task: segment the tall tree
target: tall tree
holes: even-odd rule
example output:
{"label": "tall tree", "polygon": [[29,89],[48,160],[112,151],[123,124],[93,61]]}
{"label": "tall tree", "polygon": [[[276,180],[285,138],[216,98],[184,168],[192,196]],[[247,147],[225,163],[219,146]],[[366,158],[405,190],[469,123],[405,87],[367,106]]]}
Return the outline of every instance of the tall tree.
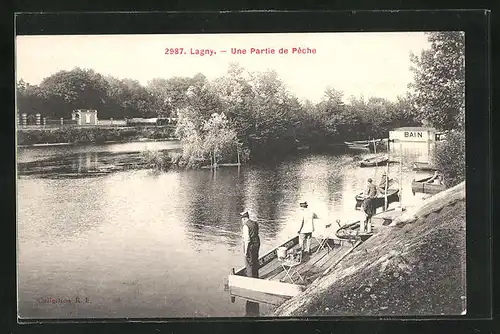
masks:
{"label": "tall tree", "polygon": [[439,129],[451,129],[463,126],[463,122],[465,110],[465,59],[464,36],[463,32],[430,32],[427,39],[431,44],[430,48],[422,51],[420,57],[411,53],[412,69],[414,76],[414,82],[409,86],[413,90],[412,95],[422,120],[426,120]]}
{"label": "tall tree", "polygon": [[93,70],[76,68],[70,71],[60,71],[46,78],[40,83],[39,87],[45,101],[50,112],[50,116],[57,118],[62,117],[67,118],[71,113],[73,109],[102,109],[106,101],[108,84],[104,77]]}

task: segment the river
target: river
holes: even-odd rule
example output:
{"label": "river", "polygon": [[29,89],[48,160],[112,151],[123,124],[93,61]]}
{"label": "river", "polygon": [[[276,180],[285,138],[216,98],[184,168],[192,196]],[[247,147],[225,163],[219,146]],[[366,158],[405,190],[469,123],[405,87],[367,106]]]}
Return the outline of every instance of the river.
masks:
{"label": "river", "polygon": [[[280,162],[218,169],[216,173],[209,170],[172,171],[160,173],[140,168],[138,152],[145,150],[179,150],[177,142],[140,142],[89,146],[65,146],[22,148],[18,150],[17,221],[18,245],[18,311],[21,318],[133,318],[220,317],[245,316],[247,307],[245,300],[237,299],[233,303],[223,286],[231,268],[243,266],[238,212],[248,209],[253,217],[260,220],[261,254],[295,234],[299,199],[307,200],[323,221],[348,221],[362,217],[361,212],[354,210],[354,196],[364,188],[367,178],[371,177],[378,181],[385,167],[359,168],[360,154],[308,153],[290,157]],[[405,166],[402,180],[404,205],[417,205],[423,197],[411,193],[410,182],[416,175]],[[399,164],[391,164],[390,176],[400,179]],[[270,314],[272,306],[260,304],[260,315]]]}

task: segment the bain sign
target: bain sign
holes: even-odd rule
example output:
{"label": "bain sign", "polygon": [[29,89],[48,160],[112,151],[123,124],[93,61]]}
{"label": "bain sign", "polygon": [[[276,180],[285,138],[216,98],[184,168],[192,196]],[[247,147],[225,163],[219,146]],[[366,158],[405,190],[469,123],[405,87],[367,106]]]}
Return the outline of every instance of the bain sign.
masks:
{"label": "bain sign", "polygon": [[409,138],[407,139],[416,138],[424,138],[423,133],[422,131],[404,131],[404,138]]}
{"label": "bain sign", "polygon": [[431,129],[419,128],[400,128],[389,131],[389,139],[392,139],[405,142],[420,142],[435,141],[435,131]]}

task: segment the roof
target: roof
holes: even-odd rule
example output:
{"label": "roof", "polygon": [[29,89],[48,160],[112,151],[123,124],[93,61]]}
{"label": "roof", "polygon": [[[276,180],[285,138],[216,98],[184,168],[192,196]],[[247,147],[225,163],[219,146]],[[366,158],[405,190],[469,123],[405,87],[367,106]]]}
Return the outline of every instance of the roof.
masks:
{"label": "roof", "polygon": [[435,132],[436,130],[435,128],[425,127],[399,127],[401,128],[396,128],[391,131],[430,131]]}

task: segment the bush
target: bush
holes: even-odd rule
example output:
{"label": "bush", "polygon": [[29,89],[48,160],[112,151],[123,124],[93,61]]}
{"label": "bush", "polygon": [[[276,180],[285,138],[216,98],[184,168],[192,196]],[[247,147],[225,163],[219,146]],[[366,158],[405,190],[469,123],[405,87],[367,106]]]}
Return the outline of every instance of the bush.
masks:
{"label": "bush", "polygon": [[436,155],[435,153],[436,166],[441,172],[444,178],[444,181],[448,188],[456,185],[466,179],[465,150],[465,133],[463,130],[459,131],[455,130],[448,133],[445,141],[439,142],[436,145]]}
{"label": "bush", "polygon": [[168,152],[154,151],[150,151],[148,150],[141,153],[142,158],[146,167],[158,170],[168,170],[172,165],[172,160]]}

